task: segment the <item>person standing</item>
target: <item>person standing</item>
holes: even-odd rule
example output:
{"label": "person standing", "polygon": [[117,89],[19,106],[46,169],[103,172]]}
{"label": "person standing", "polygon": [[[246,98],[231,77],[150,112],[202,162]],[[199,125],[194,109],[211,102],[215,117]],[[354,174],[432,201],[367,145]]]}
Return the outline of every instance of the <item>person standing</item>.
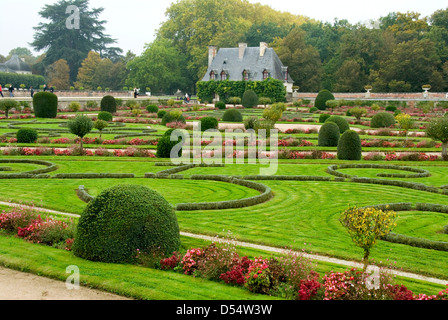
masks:
{"label": "person standing", "polygon": [[46,84],[44,84],[43,90],[45,93],[48,89]]}
{"label": "person standing", "polygon": [[14,97],[13,90],[14,92],[14,89],[12,85],[10,85],[9,88],[10,97]]}
{"label": "person standing", "polygon": [[34,90],[32,86],[30,88],[31,96],[33,99],[34,95]]}
{"label": "person standing", "polygon": [[3,91],[1,84],[0,86],[0,94],[3,98],[4,97],[3,94],[2,90]]}
{"label": "person standing", "polygon": [[134,98],[137,98],[138,94],[137,88],[134,88]]}

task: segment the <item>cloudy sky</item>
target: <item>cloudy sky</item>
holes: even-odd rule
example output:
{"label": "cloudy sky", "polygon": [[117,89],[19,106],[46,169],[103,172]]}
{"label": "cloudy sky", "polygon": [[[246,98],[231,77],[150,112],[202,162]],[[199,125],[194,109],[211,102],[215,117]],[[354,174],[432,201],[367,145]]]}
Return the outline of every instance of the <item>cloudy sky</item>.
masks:
{"label": "cloudy sky", "polygon": [[[334,21],[334,18],[346,19],[351,23],[355,23],[370,20],[375,20],[392,12],[403,12],[412,11],[420,13],[424,16],[429,16],[436,10],[448,8],[447,0],[378,0],[370,1],[348,0],[262,0],[249,0],[249,2],[265,4],[277,10],[305,16],[322,21]],[[166,9],[175,1],[169,0],[128,0],[124,1],[112,0],[90,0],[90,8],[104,7],[104,11],[101,18],[108,21],[105,32],[117,40],[117,46],[121,47],[125,53],[129,50],[139,55],[143,52],[145,44],[153,41],[155,32],[166,19],[165,14]],[[58,2],[58,0],[0,0],[1,11],[0,28],[3,32],[0,41],[0,54],[7,56],[11,49],[18,47],[25,47],[32,49],[28,44],[33,41],[33,28],[42,21],[38,13],[44,5]]]}

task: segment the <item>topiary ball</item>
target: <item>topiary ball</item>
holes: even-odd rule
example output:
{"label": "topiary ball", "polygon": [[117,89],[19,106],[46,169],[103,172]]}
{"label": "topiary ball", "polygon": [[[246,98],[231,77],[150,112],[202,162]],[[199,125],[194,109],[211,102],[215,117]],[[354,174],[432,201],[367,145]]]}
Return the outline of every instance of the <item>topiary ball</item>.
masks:
{"label": "topiary ball", "polygon": [[385,128],[390,127],[395,124],[395,117],[391,114],[387,112],[379,112],[372,117],[370,124],[371,128]]}
{"label": "topiary ball", "polygon": [[113,116],[112,113],[105,111],[100,111],[97,118],[98,120],[102,120],[107,122],[111,122],[113,120]]}
{"label": "topiary ball", "polygon": [[352,130],[347,130],[349,131],[344,132],[340,138],[339,143],[337,149],[337,156],[339,160],[361,160],[362,156],[362,148],[361,141],[359,136],[356,132]]}
{"label": "topiary ball", "polygon": [[117,104],[116,100],[113,96],[107,95],[109,96],[104,96],[101,101],[101,111],[106,111],[112,113],[112,114],[117,112]]}
{"label": "topiary ball", "polygon": [[73,246],[73,253],[77,256],[88,260],[112,263],[129,263],[134,261],[138,250],[144,253],[155,253],[170,254],[180,248],[179,228],[174,209],[158,192],[141,185],[117,185],[102,192],[87,205],[78,223],[76,237]]}
{"label": "topiary ball", "polygon": [[216,118],[212,117],[205,117],[200,120],[201,126],[201,131],[205,131],[211,129],[218,129],[218,121]]}
{"label": "topiary ball", "polygon": [[314,106],[320,110],[324,110],[327,108],[326,103],[329,100],[335,100],[335,98],[334,96],[329,90],[325,89],[319,92],[315,100]]}
{"label": "topiary ball", "polygon": [[57,114],[58,101],[58,97],[54,94],[50,92],[38,92],[33,97],[33,107],[36,118],[56,118]]}
{"label": "topiary ball", "polygon": [[158,113],[159,111],[159,109],[157,105],[153,104],[148,104],[150,105],[146,106],[146,110],[150,113]]}
{"label": "topiary ball", "polygon": [[249,89],[244,92],[242,99],[242,103],[243,107],[248,108],[252,108],[258,106],[258,97],[256,93],[253,90]]}
{"label": "topiary ball", "polygon": [[35,143],[38,137],[38,134],[36,130],[34,129],[26,128],[22,128],[24,129],[19,129],[16,135],[17,141],[19,143]]}
{"label": "topiary ball", "polygon": [[224,114],[222,120],[228,122],[241,122],[243,121],[243,117],[240,111],[236,109],[228,109]]}
{"label": "topiary ball", "polygon": [[215,108],[223,110],[227,109],[226,108],[226,104],[224,102],[220,101],[219,101],[215,103]]}
{"label": "topiary ball", "polygon": [[350,129],[349,123],[348,123],[346,119],[340,116],[332,115],[334,116],[331,116],[325,120],[325,124],[327,122],[333,122],[337,124],[340,130],[341,135],[342,134],[346,131]]}
{"label": "topiary ball", "polygon": [[333,122],[325,122],[321,127],[319,131],[318,138],[318,146],[324,146],[333,147],[337,146],[340,138],[340,130],[337,124]]}

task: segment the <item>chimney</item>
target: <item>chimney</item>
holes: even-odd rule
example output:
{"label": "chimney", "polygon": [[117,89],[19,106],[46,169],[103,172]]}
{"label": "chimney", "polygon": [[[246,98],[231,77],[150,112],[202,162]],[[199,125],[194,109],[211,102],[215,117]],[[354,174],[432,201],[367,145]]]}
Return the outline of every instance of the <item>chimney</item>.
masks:
{"label": "chimney", "polygon": [[244,56],[245,50],[247,47],[247,43],[239,43],[239,59],[242,60]]}
{"label": "chimney", "polygon": [[260,42],[260,57],[263,57],[267,48],[268,48],[268,44],[264,42]]}
{"label": "chimney", "polygon": [[209,67],[211,65],[213,61],[217,54],[217,47],[215,46],[209,46],[208,49],[209,47],[208,61],[209,59],[208,63]]}

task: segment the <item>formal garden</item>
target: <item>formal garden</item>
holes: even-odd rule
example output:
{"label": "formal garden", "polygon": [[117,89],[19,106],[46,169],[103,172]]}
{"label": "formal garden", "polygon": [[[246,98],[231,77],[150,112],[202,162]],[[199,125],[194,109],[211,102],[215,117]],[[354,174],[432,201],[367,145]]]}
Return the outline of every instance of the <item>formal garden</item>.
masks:
{"label": "formal garden", "polygon": [[[36,94],[33,103],[5,98],[0,101],[0,185],[0,264],[7,267],[65,281],[67,266],[79,267],[81,284],[136,299],[167,300],[257,300],[263,299],[310,300],[427,300],[446,299],[448,294],[448,211],[447,152],[448,101],[412,101],[336,100],[330,92],[321,92],[315,101],[275,102],[246,91],[242,97],[227,97],[227,102],[191,103],[173,99],[122,99],[106,96],[100,101],[77,102],[75,98],[66,108],[58,108],[57,96],[47,93]],[[169,138],[176,128],[194,137],[194,129],[200,124],[204,135],[183,146],[184,151],[193,146],[199,147],[199,154],[184,153],[180,163],[170,161],[170,152],[180,141]],[[359,262],[360,268],[352,268],[329,261],[311,259],[312,255]],[[442,280],[438,283],[397,275],[396,270]],[[278,248],[277,252],[236,245],[236,241]],[[278,168],[272,176],[261,172],[278,159]],[[279,136],[264,137],[262,132],[277,128]],[[263,153],[250,154],[250,146],[262,147]],[[205,135],[207,129],[214,129],[214,137]],[[372,273],[367,265],[377,266],[379,271]],[[193,235],[213,237],[212,242]],[[234,132],[233,139],[225,133]]]}

